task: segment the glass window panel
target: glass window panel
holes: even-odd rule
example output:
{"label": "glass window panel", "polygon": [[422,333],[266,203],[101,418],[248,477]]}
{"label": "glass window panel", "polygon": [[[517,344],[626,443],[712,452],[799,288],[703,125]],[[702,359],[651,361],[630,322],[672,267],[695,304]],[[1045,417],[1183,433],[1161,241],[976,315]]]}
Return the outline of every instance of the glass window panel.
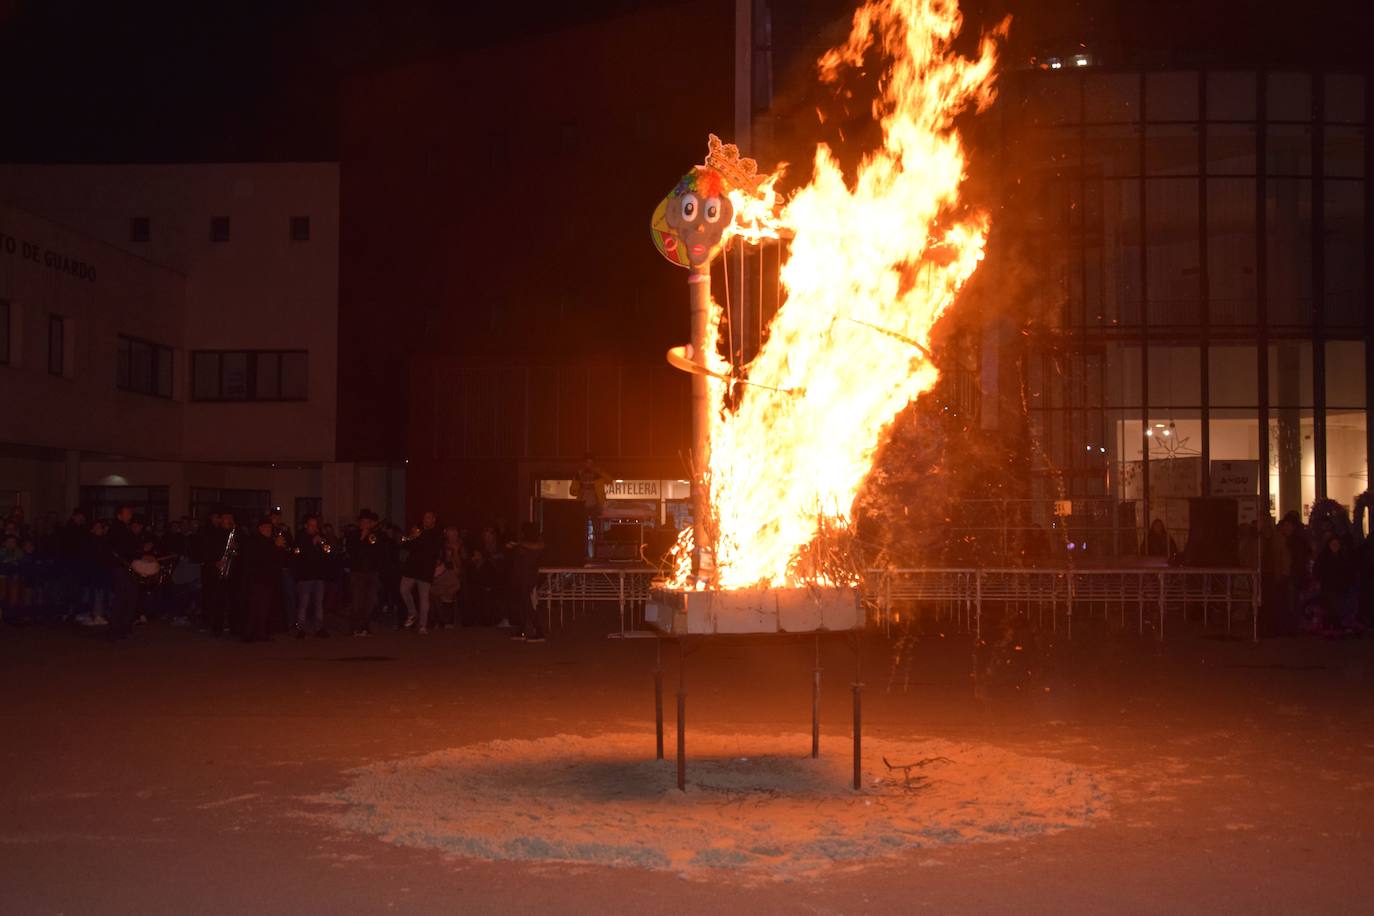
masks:
{"label": "glass window panel", "polygon": [[1148,373],[1149,386],[1147,394],[1151,407],[1184,407],[1200,405],[1202,396],[1200,347],[1190,346],[1150,345]]}
{"label": "glass window panel", "polygon": [[199,399],[218,399],[220,395],[220,377],[219,354],[213,353],[196,353],[193,357],[193,397]]}
{"label": "glass window panel", "polygon": [[1095,171],[1108,178],[1119,176],[1134,176],[1140,174],[1140,127],[1136,124],[1115,126],[1093,126],[1085,129],[1085,164],[1091,172]]}
{"label": "glass window panel", "polygon": [[155,390],[153,377],[154,369],[154,356],[152,347],[148,344],[140,341],[132,341],[130,345],[130,386],[132,390],[142,393],[151,393]]}
{"label": "glass window panel", "polygon": [[256,383],[254,399],[265,400],[274,400],[280,398],[279,387],[279,359],[276,353],[258,353],[255,360],[256,365],[255,378]]}
{"label": "glass window panel", "polygon": [[1208,124],[1207,128],[1206,159],[1206,170],[1208,174],[1254,175],[1256,169],[1256,146],[1257,130],[1254,124]]}
{"label": "glass window panel", "polygon": [[1304,73],[1272,73],[1268,75],[1267,94],[1267,115],[1270,120],[1285,121],[1303,121],[1311,119],[1311,107],[1312,97],[1310,76]]}
{"label": "glass window panel", "polygon": [[1207,183],[1207,241],[1209,304],[1212,322],[1227,325],[1256,323],[1257,301],[1255,183],[1249,179],[1210,179]]}
{"label": "glass window panel", "polygon": [[1256,85],[1254,72],[1212,72],[1207,74],[1207,116],[1209,120],[1234,120],[1251,121],[1255,119]]}
{"label": "glass window panel", "polygon": [[281,357],[281,397],[289,399],[306,399],[308,395],[308,362],[306,353],[283,353]]}
{"label": "glass window panel", "polygon": [[1214,407],[1247,407],[1259,405],[1257,349],[1254,345],[1217,345],[1209,348],[1209,404]]}
{"label": "glass window panel", "polygon": [[129,341],[121,337],[118,342],[117,353],[117,387],[121,389],[128,389],[130,385],[130,370]]}
{"label": "glass window panel", "polygon": [[1144,532],[1143,511],[1143,425],[1138,412],[1109,412],[1107,416],[1108,428],[1108,468],[1111,475],[1109,491],[1118,505],[1113,546],[1115,555],[1132,556],[1138,555]]}
{"label": "glass window panel", "polygon": [[1270,324],[1310,326],[1312,321],[1312,301],[1311,182],[1302,180],[1274,179],[1266,182],[1266,203],[1268,314]]}
{"label": "glass window panel", "polygon": [[1150,324],[1194,324],[1198,323],[1200,278],[1199,264],[1197,182],[1191,179],[1151,179],[1146,186],[1148,299]]}
{"label": "glass window panel", "polygon": [[1198,116],[1198,74],[1194,72],[1157,72],[1146,74],[1146,120],[1151,121],[1173,121],[1196,120]]}
{"label": "glass window panel", "polygon": [[1325,79],[1324,118],[1327,122],[1350,123],[1361,123],[1365,121],[1365,81],[1363,76],[1350,74],[1328,74]]}
{"label": "glass window panel", "polygon": [[1138,407],[1142,406],[1141,385],[1141,350],[1138,346],[1114,344],[1107,344],[1102,364],[1106,403],[1110,407]]}
{"label": "glass window panel", "polygon": [[[1257,412],[1253,410],[1222,410],[1212,410],[1209,419],[1209,448],[1211,461],[1257,461],[1259,457],[1259,429]],[[1258,495],[1258,479],[1252,493]]]}
{"label": "glass window panel", "polygon": [[1331,408],[1364,408],[1366,389],[1365,364],[1365,346],[1363,341],[1351,340],[1340,340],[1326,342],[1326,363],[1325,368],[1326,386],[1326,407]]}
{"label": "glass window panel", "polygon": [[1161,519],[1179,551],[1185,548],[1189,525],[1189,499],[1201,495],[1203,474],[1201,454],[1201,421],[1198,411],[1151,412],[1148,423],[1146,440],[1149,446],[1150,508],[1151,521]]}
{"label": "glass window panel", "polygon": [[1284,407],[1271,411],[1269,427],[1269,462],[1270,494],[1279,518],[1291,511],[1297,512],[1304,521],[1308,518],[1315,495],[1315,464],[1313,426],[1313,414],[1310,408]]}
{"label": "glass window panel", "polygon": [[1365,157],[1364,140],[1365,128],[1331,125],[1325,128],[1323,137],[1324,151],[1323,169],[1325,177],[1363,177]]}
{"label": "glass window panel", "polygon": [[221,357],[221,378],[220,389],[222,398],[230,400],[243,400],[248,398],[248,353],[223,353]]}
{"label": "glass window panel", "polygon": [[[1228,496],[1237,499],[1237,522],[1243,525],[1257,523],[1260,513],[1259,497],[1261,464],[1259,458],[1259,427],[1257,413],[1253,410],[1214,410],[1209,417],[1209,438],[1210,464],[1208,471],[1212,494]],[[1241,558],[1245,564],[1254,565],[1255,556]]]}
{"label": "glass window panel", "polygon": [[1035,130],[1031,134],[1032,140],[1029,145],[1035,157],[1053,167],[1062,168],[1075,167],[1079,164],[1081,147],[1078,127],[1051,127]]}
{"label": "glass window panel", "polygon": [[1091,203],[1088,230],[1083,246],[1083,254],[1087,262],[1087,298],[1095,323],[1106,326],[1133,326],[1141,324],[1141,300],[1140,197],[1138,180],[1104,181]]}
{"label": "glass window panel", "polygon": [[1287,340],[1269,344],[1268,372],[1269,402],[1271,406],[1298,407],[1309,407],[1313,404],[1312,381],[1312,345],[1310,341]]}
{"label": "glass window panel", "polygon": [[1365,321],[1365,270],[1366,266],[1365,235],[1364,184],[1360,182],[1330,181],[1324,183],[1324,261],[1323,265],[1324,311],[1327,324],[1334,327],[1362,327]]}
{"label": "glass window panel", "polygon": [[1043,127],[1078,122],[1080,111],[1080,81],[1060,74],[1044,74],[1030,83],[1027,88],[1025,115],[1031,124]]}
{"label": "glass window panel", "polygon": [[1312,129],[1309,125],[1289,124],[1274,124],[1268,126],[1266,132],[1266,170],[1269,175],[1300,176],[1310,175],[1312,170]]}
{"label": "glass window panel", "polygon": [[1353,508],[1356,498],[1368,489],[1367,438],[1367,416],[1364,410],[1328,410],[1326,414],[1326,449],[1327,495],[1349,509]]}
{"label": "glass window panel", "polygon": [[1087,122],[1116,123],[1139,120],[1139,74],[1132,73],[1124,74],[1095,73],[1086,75],[1083,81],[1084,103]]}
{"label": "glass window panel", "polygon": [[172,394],[173,362],[173,352],[171,348],[165,347],[157,347],[157,395],[170,398]]}
{"label": "glass window panel", "polygon": [[1199,173],[1199,128],[1195,125],[1150,125],[1147,129],[1145,156],[1146,173],[1153,175],[1195,175]]}

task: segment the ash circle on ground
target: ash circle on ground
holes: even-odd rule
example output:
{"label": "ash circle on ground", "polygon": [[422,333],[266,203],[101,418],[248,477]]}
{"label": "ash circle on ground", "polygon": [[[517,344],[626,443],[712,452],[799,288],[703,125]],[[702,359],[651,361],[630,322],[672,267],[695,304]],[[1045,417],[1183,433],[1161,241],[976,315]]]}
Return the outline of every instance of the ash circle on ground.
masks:
{"label": "ash circle on ground", "polygon": [[677,791],[671,734],[665,761],[655,760],[653,734],[625,733],[493,741],[360,768],[346,788],[317,800],[328,803],[328,820],[350,831],[375,835],[391,843],[432,848],[469,858],[591,864],[669,870],[691,877],[714,878],[724,869],[745,878],[778,879],[818,875],[836,867],[861,866],[910,851],[970,843],[1013,841],[1086,826],[1107,814],[1106,793],[1092,773],[1064,761],[1020,754],[990,744],[929,738],[864,740],[863,791],[852,791],[852,746],[847,736],[824,739],[820,759],[809,758],[810,735],[725,735],[689,732],[686,793]]}

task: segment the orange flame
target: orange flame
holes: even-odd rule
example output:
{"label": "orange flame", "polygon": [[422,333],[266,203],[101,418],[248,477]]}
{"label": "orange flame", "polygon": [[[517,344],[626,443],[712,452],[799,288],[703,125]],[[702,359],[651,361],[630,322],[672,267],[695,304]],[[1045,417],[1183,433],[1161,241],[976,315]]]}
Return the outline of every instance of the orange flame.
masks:
{"label": "orange flame", "polygon": [[[821,79],[834,82],[844,67],[859,67],[877,43],[888,63],[873,110],[883,129],[883,143],[864,158],[849,185],[828,146],[817,147],[814,178],[776,212],[775,174],[755,199],[737,199],[735,234],[747,242],[790,234],[791,251],[780,272],[786,300],[770,325],[770,337],[743,373],[755,384],[738,393],[733,408],[725,407],[726,382],[711,378],[710,456],[705,478],[713,517],[714,544],[706,575],[693,583],[686,565],[679,561],[674,579],[679,587],[787,586],[834,579],[836,574],[804,570],[800,561],[820,533],[848,527],[852,507],[887,428],[904,407],[935,384],[939,373],[927,356],[931,330],[983,258],[988,215],[961,209],[959,194],[967,160],[952,119],[970,107],[980,111],[992,101],[997,39],[1006,34],[1007,20],[983,37],[977,59],[962,58],[950,49],[963,19],[954,0],[874,0],[856,11],[848,41],[819,60]],[[730,372],[713,345],[703,355],[712,371]],[[761,387],[804,392],[791,395]]]}

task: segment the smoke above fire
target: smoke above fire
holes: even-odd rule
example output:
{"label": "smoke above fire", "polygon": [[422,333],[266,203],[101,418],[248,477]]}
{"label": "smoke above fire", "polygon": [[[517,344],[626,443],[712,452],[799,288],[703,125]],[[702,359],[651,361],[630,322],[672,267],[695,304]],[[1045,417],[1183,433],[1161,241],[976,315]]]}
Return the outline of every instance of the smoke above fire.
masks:
{"label": "smoke above fire", "polygon": [[[982,111],[993,99],[997,45],[1009,22],[983,35],[976,58],[961,56],[951,47],[963,23],[953,0],[871,1],[856,11],[849,38],[818,60],[819,79],[834,84],[850,69],[883,68],[872,116],[881,126],[881,142],[864,154],[851,180],[846,178],[833,151],[822,143],[815,150],[813,179],[780,205],[771,179],[756,198],[734,197],[738,241],[745,243],[771,237],[790,236],[789,252],[779,274],[784,299],[759,353],[745,366],[731,368],[712,345],[703,356],[713,374],[746,377],[751,385],[732,388],[725,378],[710,377],[710,454],[699,474],[709,493],[711,545],[698,578],[680,561],[673,584],[682,587],[738,588],[836,582],[847,574],[817,561],[817,543],[851,527],[854,501],[890,424],[905,406],[935,385],[939,375],[928,350],[931,330],[981,262],[990,218],[960,200],[967,159],[954,119],[966,111]],[[723,316],[717,303],[712,327],[718,329]]]}

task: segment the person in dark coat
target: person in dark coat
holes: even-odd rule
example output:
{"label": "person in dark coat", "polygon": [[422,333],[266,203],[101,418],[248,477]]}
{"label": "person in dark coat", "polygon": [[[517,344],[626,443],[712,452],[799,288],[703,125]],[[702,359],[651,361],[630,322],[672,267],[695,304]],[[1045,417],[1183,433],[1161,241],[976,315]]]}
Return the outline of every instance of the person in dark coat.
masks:
{"label": "person in dark coat", "polygon": [[378,516],[369,509],[363,509],[359,515],[356,532],[350,532],[345,544],[350,566],[349,578],[350,606],[353,636],[370,636],[370,626],[372,614],[377,605],[380,591],[380,576],[386,560],[387,548],[376,530]]}
{"label": "person in dark coat", "polygon": [[297,638],[303,638],[312,631],[317,637],[325,637],[329,635],[324,622],[324,599],[325,583],[331,573],[330,555],[333,548],[321,531],[318,516],[308,515],[304,520],[302,529],[296,535],[291,565],[296,587],[297,602],[294,633]]}
{"label": "person in dark coat", "polygon": [[270,640],[270,616],[280,597],[282,569],[287,565],[289,557],[284,536],[274,534],[272,519],[267,515],[259,519],[255,530],[243,537],[238,560],[242,565],[245,610],[242,637],[247,642]]}
{"label": "person in dark coat", "polygon": [[81,587],[85,578],[83,564],[89,532],[89,524],[84,509],[78,507],[72,513],[68,522],[56,533],[56,566],[55,571],[59,585],[58,603],[63,613],[73,614],[81,599]]}
{"label": "person in dark coat", "polygon": [[142,555],[142,546],[134,529],[132,507],[120,506],[106,538],[109,554],[106,560],[110,570],[110,579],[113,592],[109,634],[111,638],[126,638],[132,635],[133,626],[139,612],[140,590],[129,564]]}
{"label": "person in dark coat", "polygon": [[1324,548],[1314,561],[1314,574],[1320,590],[1320,604],[1324,612],[1323,630],[1332,631],[1347,627],[1354,621],[1355,597],[1354,591],[1357,580],[1357,571],[1353,559],[1342,538],[1335,534],[1329,534]]}
{"label": "person in dark coat", "polygon": [[1151,523],[1142,552],[1145,556],[1154,557],[1161,557],[1170,561],[1179,554],[1176,543],[1168,533],[1162,520],[1156,517]]}
{"label": "person in dark coat", "polygon": [[[407,619],[404,626],[409,627],[418,622],[418,633],[425,636],[428,632],[430,586],[441,557],[443,547],[442,532],[438,525],[437,514],[428,510],[423,515],[421,526],[413,529],[405,545],[407,553],[402,565],[401,596],[407,611]],[[418,616],[416,599],[418,594]]]}
{"label": "person in dark coat", "polygon": [[200,565],[201,590],[200,601],[200,627],[214,634],[220,634],[225,627],[229,611],[229,591],[220,566],[226,550],[229,534],[233,527],[233,518],[231,513],[226,525],[224,511],[216,509],[210,513],[206,524],[197,531],[193,539],[192,556]]}
{"label": "person in dark coat", "polygon": [[514,592],[513,622],[518,632],[511,638],[536,643],[544,641],[544,634],[540,625],[535,595],[538,586],[539,572],[544,546],[537,527],[530,521],[522,525],[520,539],[515,545],[509,557]]}

